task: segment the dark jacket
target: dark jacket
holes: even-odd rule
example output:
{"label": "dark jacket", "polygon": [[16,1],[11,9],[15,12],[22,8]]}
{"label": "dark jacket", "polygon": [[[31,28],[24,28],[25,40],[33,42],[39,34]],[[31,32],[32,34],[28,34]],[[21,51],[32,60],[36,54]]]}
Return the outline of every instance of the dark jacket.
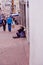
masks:
{"label": "dark jacket", "polygon": [[2,25],[6,25],[6,20],[3,19],[2,21]]}

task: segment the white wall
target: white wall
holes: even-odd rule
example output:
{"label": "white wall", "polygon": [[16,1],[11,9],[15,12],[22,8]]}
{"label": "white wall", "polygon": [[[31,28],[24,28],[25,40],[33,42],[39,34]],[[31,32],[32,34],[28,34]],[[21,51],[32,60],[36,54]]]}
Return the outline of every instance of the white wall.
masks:
{"label": "white wall", "polygon": [[30,0],[29,4],[30,3],[29,9],[30,7],[29,12],[29,17],[30,21],[29,19],[30,27],[30,65],[43,65],[43,0]]}
{"label": "white wall", "polygon": [[28,5],[29,4],[29,0],[28,0],[26,0],[26,33],[28,44],[29,42],[29,6],[27,6],[27,1],[28,1]]}

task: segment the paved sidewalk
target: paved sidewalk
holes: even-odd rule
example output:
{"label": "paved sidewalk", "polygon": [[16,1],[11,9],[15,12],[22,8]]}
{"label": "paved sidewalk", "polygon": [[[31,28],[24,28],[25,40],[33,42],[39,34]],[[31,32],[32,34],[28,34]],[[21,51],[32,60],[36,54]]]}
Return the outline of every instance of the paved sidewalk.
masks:
{"label": "paved sidewalk", "polygon": [[12,37],[17,35],[15,34],[17,30],[14,30],[19,27],[15,26],[15,29],[12,29],[12,32],[8,32],[8,30],[5,31],[5,33],[2,29],[2,26],[0,29],[0,65],[29,65],[29,44],[27,42],[26,38],[22,38],[21,40],[21,38],[17,39],[13,39]]}

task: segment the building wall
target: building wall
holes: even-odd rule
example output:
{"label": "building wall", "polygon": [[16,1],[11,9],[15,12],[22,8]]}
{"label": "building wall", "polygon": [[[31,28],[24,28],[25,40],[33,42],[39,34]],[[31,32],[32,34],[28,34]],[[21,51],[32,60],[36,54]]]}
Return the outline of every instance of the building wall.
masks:
{"label": "building wall", "polygon": [[20,12],[19,11],[19,0],[14,0],[14,5],[16,5],[16,13]]}
{"label": "building wall", "polygon": [[43,65],[43,0],[30,0],[29,4],[30,2],[30,6],[29,9],[30,7],[29,12],[29,18],[30,32],[30,64],[28,65]]}
{"label": "building wall", "polygon": [[26,26],[26,5],[25,1],[20,0],[22,1],[19,2],[20,12],[20,19],[21,19],[20,23],[24,26]]}
{"label": "building wall", "polygon": [[30,37],[29,32],[30,34],[29,29],[29,0],[26,0],[26,35],[28,43],[30,43],[30,38],[29,40]]}

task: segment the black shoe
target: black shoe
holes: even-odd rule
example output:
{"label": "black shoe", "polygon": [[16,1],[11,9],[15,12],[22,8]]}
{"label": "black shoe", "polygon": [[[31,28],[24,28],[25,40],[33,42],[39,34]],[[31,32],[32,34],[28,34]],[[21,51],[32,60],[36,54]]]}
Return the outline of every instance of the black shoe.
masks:
{"label": "black shoe", "polygon": [[13,35],[13,38],[21,38],[19,37],[14,37]]}

